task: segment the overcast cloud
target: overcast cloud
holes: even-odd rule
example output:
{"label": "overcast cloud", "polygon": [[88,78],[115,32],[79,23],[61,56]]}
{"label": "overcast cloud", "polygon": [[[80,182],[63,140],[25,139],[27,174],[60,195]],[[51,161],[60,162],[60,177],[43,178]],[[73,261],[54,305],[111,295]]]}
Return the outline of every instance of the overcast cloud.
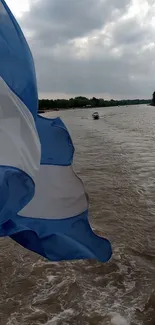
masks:
{"label": "overcast cloud", "polygon": [[155,89],[155,3],[151,0],[30,0],[30,11],[24,14],[20,20],[20,23],[26,35],[34,56],[36,67],[40,97],[67,97],[81,95],[102,97],[109,98],[150,98],[152,93]]}

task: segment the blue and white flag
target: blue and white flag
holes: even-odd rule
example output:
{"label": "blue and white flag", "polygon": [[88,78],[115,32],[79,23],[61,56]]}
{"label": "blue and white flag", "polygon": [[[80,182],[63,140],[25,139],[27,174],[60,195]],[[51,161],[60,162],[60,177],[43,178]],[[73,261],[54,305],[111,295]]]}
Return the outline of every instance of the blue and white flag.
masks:
{"label": "blue and white flag", "polygon": [[[5,52],[5,66],[0,64],[0,151],[3,155],[0,155],[0,236],[9,236],[21,245],[53,261],[91,258],[106,262],[110,258],[112,253],[109,241],[94,234],[88,222],[88,203],[83,184],[74,172],[72,166],[74,151],[73,143],[65,126],[59,118],[53,119],[47,119],[36,115],[37,107],[37,91],[35,73],[32,56],[20,28],[3,0],[0,0],[0,62]],[[20,54],[23,62],[20,68]],[[41,144],[41,157],[40,154],[40,142]],[[22,83],[19,82],[22,77]]]}
{"label": "blue and white flag", "polygon": [[[21,211],[16,223],[20,225],[19,233],[15,234],[11,237],[24,246],[40,254],[49,259],[54,261],[78,259],[82,259],[87,258],[96,259],[106,262],[111,256],[111,247],[109,241],[99,237],[93,233],[88,222],[88,203],[86,194],[82,182],[76,175],[73,170],[72,165],[74,150],[73,144],[68,132],[64,124],[59,118],[53,119],[48,119],[38,116],[37,121],[37,127],[40,138],[42,151],[42,156],[40,170],[37,176],[36,183],[36,191],[33,200]],[[23,233],[20,233],[22,223]]]}
{"label": "blue and white flag", "polygon": [[35,70],[32,55],[28,45],[22,32],[18,24],[10,10],[6,4],[4,0],[0,0],[0,74],[1,78],[5,81],[14,94],[18,96],[31,112],[34,118],[37,116],[38,106],[38,96],[36,78]]}
{"label": "blue and white flag", "polygon": [[13,219],[16,214],[31,200],[34,194],[35,182],[36,175],[39,169],[41,156],[40,143],[34,119],[37,115],[38,103],[37,89],[35,72],[33,60],[31,53],[24,37],[18,24],[4,1],[0,0],[0,236],[4,235],[3,230],[8,222]]}

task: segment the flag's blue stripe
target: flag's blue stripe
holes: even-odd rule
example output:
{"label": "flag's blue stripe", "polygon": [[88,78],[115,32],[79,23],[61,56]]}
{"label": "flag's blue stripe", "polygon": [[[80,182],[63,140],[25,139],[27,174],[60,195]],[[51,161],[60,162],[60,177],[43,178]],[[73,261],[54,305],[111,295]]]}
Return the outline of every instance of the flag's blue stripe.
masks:
{"label": "flag's blue stripe", "polygon": [[10,236],[14,240],[26,248],[35,252],[45,257],[50,260],[55,261],[65,260],[84,259],[97,259],[104,262],[108,261],[110,258],[112,253],[111,246],[108,240],[103,238],[99,237],[93,233],[89,225],[87,217],[88,213],[86,210],[84,213],[79,216],[71,218],[58,220],[51,220],[28,218],[18,216],[12,220],[10,220],[1,227],[0,236]]}
{"label": "flag's blue stripe", "polygon": [[34,183],[32,179],[24,172],[16,168],[7,166],[0,166],[0,231],[2,231],[2,224],[4,224],[9,220],[15,216],[19,211],[27,205],[27,204],[32,198],[34,194]]}
{"label": "flag's blue stripe", "polygon": [[35,119],[37,114],[38,108],[38,98],[36,78],[35,69],[32,55],[28,45],[22,32],[17,22],[4,0],[0,0],[0,7],[4,8],[0,12],[0,75],[12,90],[24,103],[28,107],[32,114]]}
{"label": "flag's blue stripe", "polygon": [[45,118],[40,116],[38,116],[36,122],[36,124],[41,143],[42,152],[41,155],[41,164],[52,165],[56,165],[67,166],[72,164],[73,160],[74,151],[74,147],[70,136],[66,127],[60,118],[50,119]]}

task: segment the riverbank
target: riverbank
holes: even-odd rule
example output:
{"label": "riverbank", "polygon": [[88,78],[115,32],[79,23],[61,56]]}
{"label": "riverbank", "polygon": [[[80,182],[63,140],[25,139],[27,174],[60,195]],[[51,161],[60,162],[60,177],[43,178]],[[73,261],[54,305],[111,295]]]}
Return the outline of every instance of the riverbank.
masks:
{"label": "riverbank", "polygon": [[117,108],[121,107],[125,106],[123,107],[133,106],[137,106],[146,104],[148,106],[154,106],[149,103],[145,104],[147,103],[139,103],[141,104],[136,104],[132,105],[134,104],[122,105],[108,106],[104,106],[98,107],[100,106],[84,107],[68,107],[70,108],[63,107],[58,109],[54,108],[46,109],[48,108],[44,108],[40,109],[39,107],[39,112],[40,114],[45,113],[47,113],[59,111],[81,110],[81,109],[83,110],[87,110],[92,109],[97,110],[103,108],[109,108],[107,107],[112,108],[112,107]]}

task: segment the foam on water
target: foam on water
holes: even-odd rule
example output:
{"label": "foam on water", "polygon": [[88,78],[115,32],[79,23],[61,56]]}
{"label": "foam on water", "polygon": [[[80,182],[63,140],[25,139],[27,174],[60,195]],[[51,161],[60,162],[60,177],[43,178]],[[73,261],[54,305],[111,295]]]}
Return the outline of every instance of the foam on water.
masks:
{"label": "foam on water", "polygon": [[71,319],[69,318],[75,314],[75,311],[74,310],[70,308],[71,309],[67,309],[63,311],[59,314],[55,316],[44,325],[58,325],[65,324],[63,325],[68,324],[65,322],[67,322]]}
{"label": "foam on water", "polygon": [[47,276],[47,278],[49,283],[53,283],[57,278],[57,276],[51,275]]}
{"label": "foam on water", "polygon": [[124,317],[119,314],[115,313],[112,313],[108,315],[111,316],[111,325],[130,325],[130,324]]}

